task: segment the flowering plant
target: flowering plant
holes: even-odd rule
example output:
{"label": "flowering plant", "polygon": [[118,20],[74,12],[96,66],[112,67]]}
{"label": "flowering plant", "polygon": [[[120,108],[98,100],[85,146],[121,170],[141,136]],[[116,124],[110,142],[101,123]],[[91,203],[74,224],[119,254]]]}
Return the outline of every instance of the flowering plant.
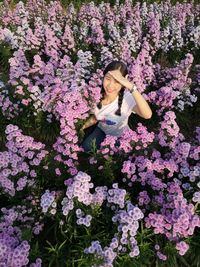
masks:
{"label": "flowering plant", "polygon": [[[200,59],[199,51],[200,43],[200,5],[185,2],[172,5],[171,1],[149,4],[127,0],[122,4],[117,0],[114,5],[102,2],[98,5],[93,2],[83,4],[77,9],[72,3],[65,8],[57,1],[29,0],[25,3],[21,1],[14,6],[8,1],[2,2],[0,10],[0,189],[1,212],[0,217],[0,266],[18,267],[63,266],[123,266],[163,266],[163,261],[172,266],[197,266],[199,243],[200,163],[200,129],[199,125]],[[129,78],[152,107],[153,115],[149,122],[132,113],[129,120],[130,130],[125,131],[120,138],[107,135],[99,150],[95,148],[89,153],[84,153],[81,143],[84,134],[80,129],[94,107],[100,100],[103,75],[103,66],[116,59],[128,62]]]}

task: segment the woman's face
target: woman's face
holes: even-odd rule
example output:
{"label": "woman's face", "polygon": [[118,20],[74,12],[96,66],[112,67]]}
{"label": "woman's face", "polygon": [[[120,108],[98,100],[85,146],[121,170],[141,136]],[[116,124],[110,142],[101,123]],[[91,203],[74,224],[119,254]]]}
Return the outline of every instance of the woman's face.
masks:
{"label": "woman's face", "polygon": [[122,85],[117,81],[108,73],[104,76],[103,82],[103,86],[106,94],[109,95],[118,95],[118,94],[122,87]]}

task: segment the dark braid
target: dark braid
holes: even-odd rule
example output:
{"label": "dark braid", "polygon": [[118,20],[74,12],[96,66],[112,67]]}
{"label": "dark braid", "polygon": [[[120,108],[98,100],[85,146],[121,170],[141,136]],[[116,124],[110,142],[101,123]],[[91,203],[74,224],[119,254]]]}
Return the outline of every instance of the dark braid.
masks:
{"label": "dark braid", "polygon": [[102,107],[102,103],[100,102],[104,99],[105,95],[105,91],[102,85],[101,92],[101,97],[99,103],[97,105],[98,109],[101,109]]}
{"label": "dark braid", "polygon": [[121,116],[121,107],[123,100],[123,99],[125,88],[122,88],[119,93],[118,104],[118,108],[116,112],[115,111],[115,115]]}

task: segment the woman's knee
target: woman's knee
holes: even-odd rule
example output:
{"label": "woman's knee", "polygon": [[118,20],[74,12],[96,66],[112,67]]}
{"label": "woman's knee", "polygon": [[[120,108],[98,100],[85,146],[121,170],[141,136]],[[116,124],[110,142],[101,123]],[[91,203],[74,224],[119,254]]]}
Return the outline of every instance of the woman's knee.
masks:
{"label": "woman's knee", "polygon": [[92,133],[83,140],[82,144],[83,150],[87,152],[91,150],[93,146],[97,148],[98,150],[100,147],[101,143],[104,139],[106,135],[105,134],[100,128],[96,127]]}
{"label": "woman's knee", "polygon": [[92,147],[91,142],[91,140],[89,140],[85,139],[82,143],[81,145],[83,148],[85,152],[86,152],[90,151]]}

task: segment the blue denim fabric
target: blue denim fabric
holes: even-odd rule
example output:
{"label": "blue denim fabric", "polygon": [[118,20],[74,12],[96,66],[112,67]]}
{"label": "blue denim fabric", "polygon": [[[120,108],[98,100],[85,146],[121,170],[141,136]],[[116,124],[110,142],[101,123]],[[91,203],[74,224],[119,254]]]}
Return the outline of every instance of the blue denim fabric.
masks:
{"label": "blue denim fabric", "polygon": [[106,135],[98,126],[96,126],[92,133],[88,136],[86,138],[82,143],[83,144],[81,144],[85,152],[87,152],[91,150],[92,146],[92,142],[94,142],[93,140],[97,141],[96,142],[96,148],[99,149],[100,147],[101,142],[105,139]]}

